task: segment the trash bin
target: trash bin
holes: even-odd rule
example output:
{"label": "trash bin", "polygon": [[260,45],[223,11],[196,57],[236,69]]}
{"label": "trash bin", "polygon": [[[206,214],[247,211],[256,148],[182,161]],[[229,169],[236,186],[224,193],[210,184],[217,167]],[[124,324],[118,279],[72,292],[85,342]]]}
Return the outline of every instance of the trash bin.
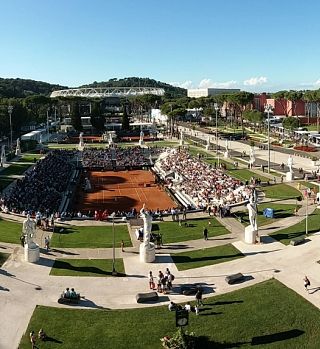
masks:
{"label": "trash bin", "polygon": [[263,215],[267,218],[274,218],[274,210],[270,208],[266,208],[265,210],[264,208]]}

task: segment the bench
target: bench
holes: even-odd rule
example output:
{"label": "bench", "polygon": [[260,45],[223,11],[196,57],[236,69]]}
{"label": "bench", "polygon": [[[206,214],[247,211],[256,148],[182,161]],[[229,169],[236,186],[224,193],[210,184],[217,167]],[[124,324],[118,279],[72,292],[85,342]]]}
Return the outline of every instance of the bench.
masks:
{"label": "bench", "polygon": [[61,304],[78,304],[80,300],[80,295],[78,292],[76,297],[65,297],[64,294],[61,294],[60,298],[58,299],[58,303]]}
{"label": "bench", "polygon": [[143,303],[147,302],[154,301],[158,300],[159,296],[158,296],[157,292],[150,292],[146,293],[139,293],[136,295],[136,299],[137,303]]}
{"label": "bench", "polygon": [[237,282],[242,281],[244,279],[244,275],[241,273],[235,273],[237,274],[233,274],[226,276],[225,281],[229,284],[233,284]]}
{"label": "bench", "polygon": [[305,242],[305,236],[301,236],[294,238],[290,241],[290,245],[295,246],[301,244]]}

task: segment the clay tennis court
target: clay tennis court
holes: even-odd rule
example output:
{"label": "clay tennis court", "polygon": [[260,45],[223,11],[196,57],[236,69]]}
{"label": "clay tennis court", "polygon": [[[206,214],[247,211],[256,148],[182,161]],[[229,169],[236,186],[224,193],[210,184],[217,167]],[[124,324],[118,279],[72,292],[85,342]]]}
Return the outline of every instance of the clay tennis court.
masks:
{"label": "clay tennis court", "polygon": [[133,207],[140,210],[144,202],[147,208],[152,210],[159,209],[165,209],[175,207],[176,203],[155,183],[155,177],[153,173],[149,171],[139,170],[132,170],[130,171],[109,171],[105,172],[97,171],[89,171],[88,175],[92,188],[91,192],[78,191],[75,203],[75,209],[83,212],[89,210],[93,211],[106,209],[110,212],[117,211],[130,211]]}

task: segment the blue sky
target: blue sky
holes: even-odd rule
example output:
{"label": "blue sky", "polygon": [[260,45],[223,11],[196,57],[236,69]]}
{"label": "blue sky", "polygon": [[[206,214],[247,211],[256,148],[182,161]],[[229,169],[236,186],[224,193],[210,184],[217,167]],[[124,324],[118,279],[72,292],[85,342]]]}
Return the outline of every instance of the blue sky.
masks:
{"label": "blue sky", "polygon": [[1,18],[0,25],[0,77],[14,77],[27,78],[70,86],[77,86],[86,83],[130,76],[148,77],[186,87],[236,87],[250,91],[276,91],[282,89],[311,89],[320,87],[320,47],[318,43],[320,1],[274,0],[263,1],[245,0],[148,0],[120,0],[114,1],[104,0],[1,0],[0,5]]}

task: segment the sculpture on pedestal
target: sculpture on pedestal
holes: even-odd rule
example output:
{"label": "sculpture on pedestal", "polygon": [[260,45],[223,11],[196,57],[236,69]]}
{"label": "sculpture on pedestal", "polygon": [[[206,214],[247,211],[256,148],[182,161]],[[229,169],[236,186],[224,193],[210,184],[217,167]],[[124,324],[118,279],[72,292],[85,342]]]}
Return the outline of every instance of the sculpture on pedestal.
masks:
{"label": "sculpture on pedestal", "polygon": [[140,260],[141,262],[150,263],[154,261],[155,259],[155,246],[151,241],[152,218],[151,214],[145,208],[145,203],[140,211],[140,216],[142,217],[144,224],[143,233],[144,239],[140,246]]}
{"label": "sculpture on pedestal", "polygon": [[84,147],[83,134],[83,133],[82,131],[79,135],[79,142],[78,149],[79,151],[83,151]]}
{"label": "sculpture on pedestal", "polygon": [[109,133],[109,138],[108,143],[109,147],[113,147],[114,144],[113,143],[112,133]]}
{"label": "sculpture on pedestal", "polygon": [[251,168],[252,168],[255,162],[255,158],[254,147],[253,145],[250,149],[250,156],[249,163]]}
{"label": "sculpture on pedestal", "polygon": [[21,154],[20,141],[20,140],[21,139],[17,138],[16,145],[15,155],[18,156],[22,155]]}
{"label": "sculpture on pedestal", "polygon": [[180,131],[180,146],[183,146],[184,144],[184,136],[182,128]]}
{"label": "sculpture on pedestal", "polygon": [[2,168],[6,162],[5,146],[6,145],[2,145],[1,149],[1,153],[0,164]]}
{"label": "sculpture on pedestal", "polygon": [[36,232],[36,226],[35,221],[30,218],[30,215],[27,215],[27,219],[23,221],[23,225],[22,232],[25,238],[24,253],[25,251],[25,260],[29,262],[34,263],[38,261],[40,257],[40,251],[39,246],[32,240],[35,238]]}
{"label": "sculpture on pedestal", "polygon": [[39,143],[41,146],[43,142],[42,138],[42,134],[40,134]]}
{"label": "sculpture on pedestal", "polygon": [[225,141],[225,150],[224,157],[227,158],[229,157],[229,142],[227,138]]}
{"label": "sculpture on pedestal", "polygon": [[287,163],[289,170],[290,173],[293,173],[293,168],[292,170],[293,163],[293,159],[291,155],[289,155]]}
{"label": "sculpture on pedestal", "polygon": [[287,162],[287,167],[288,165],[289,170],[286,174],[286,180],[289,182],[293,180],[294,179],[293,166],[293,160],[292,155],[289,155]]}
{"label": "sculpture on pedestal", "polygon": [[255,189],[254,189],[247,205],[246,206],[248,210],[250,225],[245,228],[245,242],[251,244],[257,243],[256,242],[258,234],[258,228],[257,217],[258,213],[257,204],[257,194]]}
{"label": "sculpture on pedestal", "polygon": [[141,130],[140,134],[139,145],[143,145],[144,143],[144,132]]}
{"label": "sculpture on pedestal", "polygon": [[208,135],[207,139],[206,143],[207,141],[206,146],[206,150],[209,150],[210,148],[210,135],[209,137]]}

